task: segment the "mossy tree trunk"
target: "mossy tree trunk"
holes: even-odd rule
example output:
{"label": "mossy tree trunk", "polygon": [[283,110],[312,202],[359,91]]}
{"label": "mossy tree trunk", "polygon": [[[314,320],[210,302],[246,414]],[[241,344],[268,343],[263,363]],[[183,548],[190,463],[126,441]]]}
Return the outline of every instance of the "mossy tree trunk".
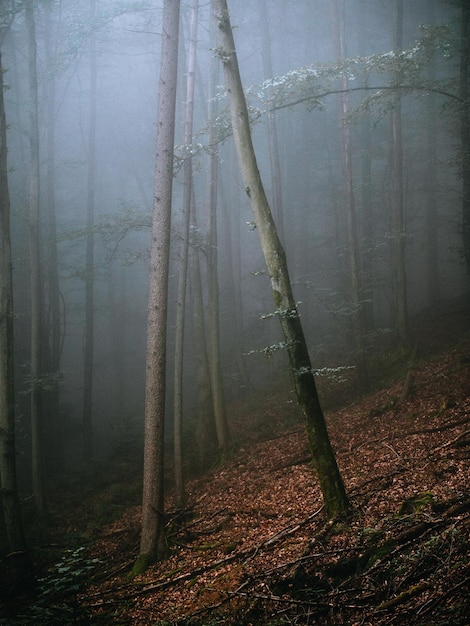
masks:
{"label": "mossy tree trunk", "polygon": [[213,0],[214,13],[218,25],[219,39],[217,51],[223,66],[225,81],[230,107],[233,133],[246,193],[250,199],[271,284],[277,315],[280,320],[291,365],[297,400],[305,421],[314,466],[317,472],[328,518],[333,518],[346,512],[349,503],[343,482],[330,441],[323,413],[319,400],[306,342],[293,294],[284,250],[280,242],[258,169],[252,141],[247,107],[240,77],[233,35],[226,0]]}

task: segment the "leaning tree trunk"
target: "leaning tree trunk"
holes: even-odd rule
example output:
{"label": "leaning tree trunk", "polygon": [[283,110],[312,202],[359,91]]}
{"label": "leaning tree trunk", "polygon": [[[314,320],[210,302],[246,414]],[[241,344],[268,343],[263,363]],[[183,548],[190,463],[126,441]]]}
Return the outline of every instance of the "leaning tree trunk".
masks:
{"label": "leaning tree trunk", "polygon": [[323,494],[325,509],[329,519],[346,512],[349,504],[343,482],[329,438],[316,387],[307,346],[292,290],[284,251],[279,239],[259,173],[252,143],[247,106],[241,82],[234,42],[226,0],[212,0],[219,31],[219,45],[217,50],[224,69],[225,83],[230,106],[233,133],[246,192],[250,199],[271,283],[277,314],[280,320],[290,361],[298,404],[304,417],[314,464]]}
{"label": "leaning tree trunk", "polygon": [[180,6],[180,0],[165,0],[163,10],[162,35],[157,123],[156,162],[154,188],[148,310],[145,410],[144,461],[142,515],[142,529],[139,555],[133,569],[133,575],[141,574],[153,560],[163,557],[166,551],[164,504],[164,433],[165,411],[166,355],[168,288],[173,167],[178,51],[178,37]]}

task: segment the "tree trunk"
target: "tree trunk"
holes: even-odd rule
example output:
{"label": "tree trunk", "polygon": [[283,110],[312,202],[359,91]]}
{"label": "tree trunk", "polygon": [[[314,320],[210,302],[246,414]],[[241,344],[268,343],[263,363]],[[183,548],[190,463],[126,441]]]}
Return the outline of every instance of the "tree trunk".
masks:
{"label": "tree trunk", "polygon": [[[216,148],[215,130],[211,130],[210,143],[213,147],[209,155],[209,165],[207,189],[209,212],[209,239],[207,255],[208,277],[208,352],[215,421],[219,450],[222,458],[229,447],[230,435],[226,414],[225,399],[220,360],[219,292],[218,277],[218,243],[217,212],[218,190],[218,152]],[[209,106],[208,119],[212,120],[215,113],[214,98],[217,80],[217,63],[215,59],[211,68],[209,94]]]}
{"label": "tree trunk", "polygon": [[[183,469],[183,437],[182,433],[183,413],[183,375],[184,353],[185,319],[185,306],[186,298],[190,224],[192,189],[192,158],[186,158],[183,167],[183,194],[182,227],[180,251],[180,267],[176,308],[175,364],[174,375],[174,459],[175,481],[175,495],[178,506],[184,507],[185,495]],[[194,94],[196,56],[198,7],[198,0],[193,0],[191,15],[187,77],[184,129],[183,143],[187,145],[192,142],[193,126]]]}
{"label": "tree trunk", "polygon": [[[353,342],[359,386],[362,391],[366,391],[368,387],[368,378],[364,339],[364,314],[362,306],[362,285],[356,219],[356,206],[354,192],[351,139],[351,131],[350,126],[346,118],[349,111],[348,94],[348,80],[346,76],[341,79],[340,110],[341,118],[340,122],[341,150],[343,162],[343,193],[348,246],[350,286],[350,305],[352,309],[352,330]],[[338,0],[333,0],[334,26],[334,38],[337,55],[339,59],[346,59],[345,49],[344,4],[340,9]]]}
{"label": "tree trunk", "polygon": [[[96,160],[96,104],[97,82],[96,35],[93,28],[90,37],[90,81],[88,145],[88,153],[86,225],[87,229],[86,244],[85,275],[85,336],[84,355],[83,408],[82,418],[83,430],[83,447],[84,461],[89,469],[93,458],[93,431],[92,416],[93,382],[94,334],[94,235],[93,231],[95,218],[95,182]],[[90,20],[94,22],[96,15],[96,0],[90,0]]]}
{"label": "tree trunk", "polygon": [[[405,260],[406,234],[403,172],[402,120],[400,95],[398,96],[390,115],[391,137],[391,192],[392,214],[392,268],[394,280],[395,304],[395,323],[400,345],[405,346],[408,339],[407,284]],[[403,0],[396,0],[395,37],[395,52],[401,52],[403,45]],[[399,76],[396,83],[400,83]]]}
{"label": "tree trunk", "polygon": [[470,8],[468,0],[462,0],[461,23],[460,79],[460,97],[462,102],[461,109],[461,155],[462,163],[461,167],[462,177],[462,209],[463,241],[466,264],[468,272],[470,272],[470,118],[469,95],[470,55]]}
{"label": "tree trunk", "polygon": [[166,551],[164,505],[164,433],[165,411],[166,355],[168,288],[173,167],[176,90],[177,84],[178,40],[180,0],[165,0],[163,10],[162,36],[157,123],[156,161],[154,190],[148,309],[145,411],[144,464],[141,538],[139,555],[133,570],[135,575],[143,571],[153,560],[163,557]]}
{"label": "tree trunk", "polygon": [[198,470],[202,472],[207,469],[216,461],[217,451],[217,438],[215,426],[209,363],[208,362],[202,290],[200,271],[199,251],[197,247],[192,251],[191,274],[191,302],[192,322],[194,341],[194,366],[196,377],[198,393],[197,421],[196,430]]}
{"label": "tree trunk", "polygon": [[[45,398],[47,412],[50,424],[50,439],[53,443],[52,466],[57,473],[62,471],[64,466],[64,457],[63,452],[64,442],[62,421],[59,414],[59,383],[61,344],[60,295],[57,246],[56,209],[54,186],[55,180],[55,106],[56,102],[55,77],[50,75],[48,83],[47,102],[47,165],[46,186],[47,260],[47,300],[48,310],[47,314],[48,348],[47,372],[51,379],[48,391]],[[45,25],[46,29],[45,38],[45,49],[48,65],[52,66],[54,56],[52,24],[52,8],[47,6]]]}
{"label": "tree trunk", "polygon": [[349,505],[344,486],[331,445],[319,400],[303,330],[292,291],[285,254],[279,239],[259,173],[252,143],[247,106],[241,82],[233,37],[226,0],[212,0],[219,31],[218,55],[222,62],[231,115],[233,133],[246,192],[250,199],[270,279],[275,304],[285,338],[285,345],[288,351],[298,403],[304,417],[314,464],[323,494],[326,513],[329,519],[346,512]]}
{"label": "tree trunk", "polygon": [[39,195],[39,134],[38,111],[38,88],[36,58],[36,40],[33,1],[29,0],[25,5],[25,15],[28,38],[30,109],[30,169],[29,202],[30,258],[31,313],[30,392],[30,409],[32,452],[32,473],[33,491],[36,508],[40,516],[46,513],[46,502],[44,482],[44,474],[43,429],[41,403],[41,336],[42,324],[40,236]]}
{"label": "tree trunk", "polygon": [[10,552],[20,552],[25,550],[26,546],[18,497],[16,470],[15,423],[13,325],[13,298],[10,223],[10,202],[8,185],[7,162],[6,124],[4,102],[3,70],[0,49],[0,489],[8,545]]}
{"label": "tree trunk", "polygon": [[[437,101],[436,94],[429,92],[428,97],[428,121],[426,129],[426,144],[429,163],[427,173],[428,183],[426,187],[425,201],[427,209],[426,214],[426,262],[428,306],[431,308],[440,302],[441,298],[439,276],[439,231],[438,208],[439,187],[438,182],[438,127],[436,123],[436,105]],[[429,0],[428,4],[427,19],[430,24],[435,24],[435,0]],[[435,63],[431,62],[428,77],[431,83],[435,82],[436,78]]]}
{"label": "tree trunk", "polygon": [[[269,143],[269,152],[271,176],[272,194],[272,210],[280,238],[282,239],[284,231],[283,224],[283,211],[280,156],[279,155],[279,145],[275,111],[268,111],[266,120]],[[264,74],[267,79],[273,77],[272,59],[271,50],[271,40],[269,32],[269,24],[268,17],[267,0],[262,0],[259,6],[261,21],[262,49],[263,64]]]}

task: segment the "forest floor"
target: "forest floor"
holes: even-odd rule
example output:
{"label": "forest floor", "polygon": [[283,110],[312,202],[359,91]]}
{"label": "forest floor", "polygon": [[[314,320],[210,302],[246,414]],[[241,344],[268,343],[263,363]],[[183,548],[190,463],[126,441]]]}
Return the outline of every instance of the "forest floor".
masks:
{"label": "forest floor", "polygon": [[96,508],[106,494],[108,505],[125,501],[130,491],[138,502],[140,476],[119,487],[112,484],[81,495],[87,498],[61,514],[62,535],[76,540],[48,570],[35,596],[5,605],[10,613],[0,624],[131,624],[135,626],[164,625],[279,625],[283,624],[468,626],[470,622],[470,474],[470,367],[464,360],[470,353],[470,336],[467,331],[451,348],[424,355],[386,388],[327,415],[329,431],[351,502],[350,517],[330,523],[325,521],[320,491],[310,461],[305,433],[297,418],[292,396],[273,391],[263,402],[247,399],[239,407],[234,432],[245,435],[242,443],[226,463],[187,483],[188,506],[177,511],[170,494],[167,500],[169,556],[132,581],[128,577],[139,548],[140,506],[126,506],[113,521],[96,522]]}

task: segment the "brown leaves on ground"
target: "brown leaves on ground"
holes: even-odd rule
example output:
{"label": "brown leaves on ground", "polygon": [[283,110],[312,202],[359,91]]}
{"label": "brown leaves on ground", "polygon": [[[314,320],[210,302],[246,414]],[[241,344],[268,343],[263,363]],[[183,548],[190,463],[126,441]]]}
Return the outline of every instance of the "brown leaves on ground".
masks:
{"label": "brown leaves on ground", "polygon": [[[139,508],[129,510],[119,521],[105,528],[92,551],[102,562],[93,585],[81,594],[80,603],[95,621],[102,615],[103,623],[156,624],[378,624],[467,625],[469,580],[468,552],[470,493],[468,466],[470,443],[470,370],[461,364],[462,351],[455,350],[416,368],[406,400],[400,402],[402,383],[328,416],[330,434],[353,507],[350,519],[325,524],[320,491],[308,458],[309,454],[302,428],[239,449],[229,463],[188,484],[188,509],[175,512],[171,498],[167,502],[170,557],[130,583],[125,579],[138,550]],[[291,419],[295,407],[280,394],[266,401],[265,413]],[[248,414],[239,425],[241,430],[250,428]]]}

